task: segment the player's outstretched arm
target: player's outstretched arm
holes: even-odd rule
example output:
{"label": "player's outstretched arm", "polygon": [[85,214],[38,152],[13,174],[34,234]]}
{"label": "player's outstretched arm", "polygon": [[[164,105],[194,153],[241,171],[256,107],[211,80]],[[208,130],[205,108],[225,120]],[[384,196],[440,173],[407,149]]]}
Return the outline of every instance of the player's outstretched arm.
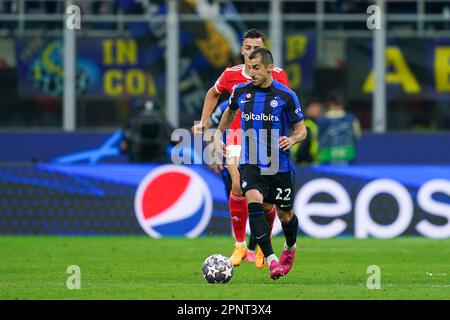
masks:
{"label": "player's outstretched arm", "polygon": [[238,112],[238,109],[234,110],[233,110],[228,107],[223,114],[217,129],[214,135],[213,141],[215,150],[222,156],[225,154],[226,150],[225,145],[221,140],[221,138],[226,129],[229,128],[229,127],[236,116]]}
{"label": "player's outstretched arm", "polygon": [[306,139],[307,135],[307,131],[305,126],[303,120],[299,122],[297,122],[294,126],[294,130],[291,136],[288,137],[284,136],[280,137],[279,142],[279,148],[285,151],[289,150],[291,146],[297,143]]}
{"label": "player's outstretched arm", "polygon": [[220,139],[226,129],[228,129],[232,122],[235,118],[237,114],[239,109],[233,110],[232,109],[228,107],[223,114],[220,122],[218,126],[218,129],[214,137]]}
{"label": "player's outstretched arm", "polygon": [[203,133],[206,127],[207,122],[211,115],[214,109],[218,102],[219,96],[220,98],[220,92],[219,94],[213,85],[208,91],[205,97],[202,112],[200,123],[197,124],[192,127],[192,132],[195,134]]}

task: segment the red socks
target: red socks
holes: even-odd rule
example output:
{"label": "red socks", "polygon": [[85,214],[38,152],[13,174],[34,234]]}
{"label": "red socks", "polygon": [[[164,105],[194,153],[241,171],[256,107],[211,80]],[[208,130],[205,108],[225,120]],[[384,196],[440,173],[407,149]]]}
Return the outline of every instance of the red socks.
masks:
{"label": "red socks", "polygon": [[265,216],[270,226],[270,230],[272,233],[273,225],[276,215],[277,211],[276,210],[276,206],[273,206],[272,210],[269,212],[265,213]]}
{"label": "red socks", "polygon": [[[229,205],[232,225],[236,241],[239,242],[246,242],[246,227],[248,216],[248,208],[247,203],[245,197],[237,196],[230,192]],[[270,226],[270,230],[272,233],[273,225],[274,221],[277,214],[275,205],[270,212],[265,213],[265,216]]]}
{"label": "red socks", "polygon": [[232,193],[230,193],[229,201],[229,205],[232,225],[235,237],[237,242],[246,242],[246,226],[248,215],[248,208],[247,203],[245,197],[241,196],[237,196]]}

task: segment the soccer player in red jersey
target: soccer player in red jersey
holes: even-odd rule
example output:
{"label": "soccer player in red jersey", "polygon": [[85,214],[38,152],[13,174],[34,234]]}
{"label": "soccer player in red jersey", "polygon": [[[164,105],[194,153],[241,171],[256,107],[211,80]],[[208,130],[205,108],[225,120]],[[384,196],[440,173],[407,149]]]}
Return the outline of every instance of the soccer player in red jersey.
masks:
{"label": "soccer player in red jersey", "polygon": [[[238,167],[241,150],[241,112],[239,112],[230,127],[232,134],[227,136],[226,146],[227,168],[230,174],[232,182],[231,192],[229,198],[229,206],[231,217],[231,221],[236,241],[234,250],[230,258],[234,266],[239,266],[242,260],[247,259],[248,251],[246,244],[246,227],[248,216],[248,207],[240,185],[240,175]],[[213,86],[208,91],[205,98],[200,122],[191,128],[195,135],[204,132],[207,121],[217,104],[220,96],[223,92],[227,91],[231,94],[235,85],[252,81],[248,64],[249,62],[248,56],[257,48],[264,47],[265,35],[260,31],[256,29],[250,29],[244,34],[241,52],[244,58],[244,64],[237,65],[232,67],[226,68]],[[283,69],[276,67],[273,70],[273,78],[277,81],[289,87],[290,87],[286,74]],[[263,208],[272,231],[273,224],[276,214],[275,206],[269,204]],[[255,266],[260,269],[264,268],[267,262],[260,248],[259,247],[255,257]]]}

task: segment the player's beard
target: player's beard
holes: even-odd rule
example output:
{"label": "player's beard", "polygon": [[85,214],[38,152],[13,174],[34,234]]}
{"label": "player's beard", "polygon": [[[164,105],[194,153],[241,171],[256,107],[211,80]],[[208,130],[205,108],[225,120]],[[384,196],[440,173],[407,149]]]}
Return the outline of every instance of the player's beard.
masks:
{"label": "player's beard", "polygon": [[259,78],[255,78],[257,79],[252,79],[254,86],[260,87],[263,83],[264,81]]}
{"label": "player's beard", "polygon": [[269,80],[268,78],[258,78],[256,79],[252,79],[253,81],[254,86],[261,87],[262,87],[266,88]]}

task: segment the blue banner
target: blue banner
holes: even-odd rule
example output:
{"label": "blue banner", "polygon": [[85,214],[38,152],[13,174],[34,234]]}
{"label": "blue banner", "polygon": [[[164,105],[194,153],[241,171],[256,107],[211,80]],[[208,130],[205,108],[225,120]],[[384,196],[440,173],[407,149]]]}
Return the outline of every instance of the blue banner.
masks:
{"label": "blue banner", "polygon": [[[386,61],[386,73],[385,80],[387,97],[391,99],[412,96],[419,96],[434,100],[448,101],[450,97],[450,38],[398,38],[388,37],[385,51]],[[348,62],[347,95],[354,98],[370,98],[375,88],[375,76],[372,57],[373,51],[373,44],[371,39],[355,39],[347,40],[346,47],[346,54]]]}
{"label": "blue banner", "polygon": [[[130,97],[154,97],[157,93],[157,87],[163,87],[165,79],[162,74],[153,74],[149,69],[153,62],[162,59],[163,49],[157,45],[144,45],[134,38],[82,38],[77,40],[76,73],[76,88],[78,96],[87,98]],[[36,96],[44,96],[61,97],[63,90],[63,42],[61,38],[21,38],[16,40],[16,50],[19,94],[24,97]]]}
{"label": "blue banner", "polygon": [[[104,133],[82,132],[71,133],[53,132],[4,132],[0,134],[0,143],[5,151],[0,153],[0,161],[36,161],[43,162],[54,161],[55,159],[64,160],[64,163],[87,163],[126,162],[127,158],[119,153],[120,131]],[[356,164],[377,164],[381,163],[390,164],[396,163],[405,164],[450,164],[450,148],[441,148],[447,144],[450,138],[450,134],[438,134],[400,133],[378,134],[364,133],[358,142]]]}
{"label": "blue banner", "polygon": [[[162,108],[166,97],[166,71],[165,42],[151,33],[147,37],[128,37],[124,38],[88,37],[77,38],[76,51],[76,90],[78,98],[89,99],[104,99],[131,98],[133,103],[153,99]],[[180,126],[189,127],[200,117],[204,96],[226,67],[242,63],[238,43],[231,42],[211,23],[205,21],[205,26],[187,27],[180,32],[180,62],[179,70]],[[16,52],[19,95],[25,98],[36,97],[62,97],[63,89],[63,40],[58,38],[24,37],[16,39]],[[314,66],[315,48],[313,33],[304,34],[294,33],[285,36],[284,58],[286,71],[293,89],[302,94],[314,88]],[[239,41],[238,32],[235,38]]]}
{"label": "blue banner", "polygon": [[[225,187],[220,176],[201,166],[149,165],[69,165],[43,164],[27,166],[0,166],[0,235],[147,235],[153,237],[179,236],[186,237],[196,237],[204,235],[230,235],[231,228]],[[299,232],[303,235],[320,238],[341,236],[389,238],[407,235],[423,236],[433,238],[450,238],[450,166],[316,166],[318,167],[297,167],[294,211],[299,219]],[[273,230],[274,235],[281,233],[281,226],[277,218]]]}

